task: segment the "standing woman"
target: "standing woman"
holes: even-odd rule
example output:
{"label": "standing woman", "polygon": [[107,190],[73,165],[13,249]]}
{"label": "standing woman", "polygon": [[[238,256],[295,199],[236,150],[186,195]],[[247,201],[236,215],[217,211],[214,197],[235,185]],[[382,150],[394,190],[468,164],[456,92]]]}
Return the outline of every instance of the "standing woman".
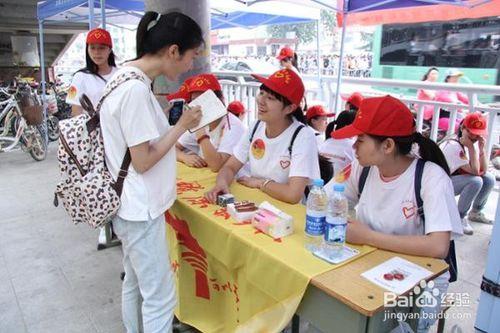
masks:
{"label": "standing woman", "polygon": [[[73,117],[81,114],[83,110],[80,104],[80,98],[83,94],[87,95],[95,108],[104,90],[105,85],[116,71],[115,58],[112,48],[112,40],[109,32],[103,29],[97,28],[88,32],[86,40],[86,66],[75,73],[74,75],[67,95],[66,102],[72,106],[71,113]],[[106,248],[106,241],[105,228],[101,226],[98,240],[97,249],[100,250]]]}
{"label": "standing woman", "polygon": [[296,73],[298,74],[300,73],[298,69],[298,58],[296,53],[289,47],[283,47],[276,58],[278,59],[282,68],[292,70]]}
{"label": "standing woman", "polygon": [[164,214],[176,200],[176,168],[175,143],[185,131],[196,126],[202,117],[200,107],[186,109],[175,126],[171,127],[167,118],[151,90],[151,83],[158,76],[163,75],[175,82],[179,75],[191,69],[195,58],[204,42],[201,29],[198,24],[186,15],[175,12],[162,15],[155,12],[146,12],[139,24],[136,37],[137,58],[127,64],[117,72],[112,81],[124,74],[130,73],[141,78],[127,81],[121,84],[104,100],[100,113],[100,119],[104,142],[106,162],[112,177],[117,178],[124,155],[128,148],[131,158],[131,164],[124,182],[120,208],[113,222],[116,234],[122,242],[125,277],[122,288],[122,310],[123,320],[127,333],[171,332],[173,313],[176,303],[174,278],[169,262],[168,246],[166,240]]}
{"label": "standing woman", "polygon": [[242,185],[252,188],[256,188],[276,199],[293,204],[298,203],[302,198],[306,187],[312,179],[320,178],[317,146],[314,134],[311,129],[304,125],[305,121],[303,112],[299,105],[304,95],[304,86],[299,76],[294,71],[283,69],[272,74],[268,79],[254,74],[253,76],[262,83],[257,97],[258,121],[249,128],[248,135],[243,136],[235,148],[233,154],[219,171],[215,187],[205,195],[210,202],[215,202],[219,193],[228,193],[230,185],[238,171],[248,162],[250,166],[250,176],[237,179]]}
{"label": "standing woman", "polygon": [[107,82],[116,71],[115,56],[112,50],[112,39],[108,31],[98,28],[92,30],[87,34],[86,43],[86,66],[75,73],[70,86],[67,97],[66,102],[72,106],[72,117],[81,114],[83,110],[80,104],[80,97],[84,94],[88,96],[94,107],[96,107]]}

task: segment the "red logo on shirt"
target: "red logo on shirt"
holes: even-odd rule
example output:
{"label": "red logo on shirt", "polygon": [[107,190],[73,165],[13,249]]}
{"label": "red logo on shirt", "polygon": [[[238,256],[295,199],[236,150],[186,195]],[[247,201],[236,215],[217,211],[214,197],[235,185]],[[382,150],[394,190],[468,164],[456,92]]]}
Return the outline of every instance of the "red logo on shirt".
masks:
{"label": "red logo on shirt", "polygon": [[416,215],[417,209],[413,203],[414,202],[403,202],[403,206],[404,205],[402,209],[403,214],[407,220],[411,218]]}
{"label": "red logo on shirt", "polygon": [[260,159],[264,156],[265,152],[265,144],[263,140],[261,139],[256,139],[252,144],[251,149],[252,155],[253,155],[255,159]]}
{"label": "red logo on shirt", "polygon": [[291,162],[288,160],[280,160],[280,164],[282,168],[282,169],[286,169],[290,166]]}

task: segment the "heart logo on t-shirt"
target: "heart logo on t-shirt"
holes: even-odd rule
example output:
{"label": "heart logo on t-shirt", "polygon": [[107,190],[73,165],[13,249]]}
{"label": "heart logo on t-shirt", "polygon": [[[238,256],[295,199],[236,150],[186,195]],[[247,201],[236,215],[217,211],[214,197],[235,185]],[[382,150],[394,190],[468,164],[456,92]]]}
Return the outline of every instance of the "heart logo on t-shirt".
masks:
{"label": "heart logo on t-shirt", "polygon": [[285,169],[289,167],[291,163],[289,160],[282,160],[281,159],[280,164],[283,170],[284,169]]}
{"label": "heart logo on t-shirt", "polygon": [[416,211],[414,206],[410,207],[403,207],[403,213],[406,219],[409,219],[414,216]]}

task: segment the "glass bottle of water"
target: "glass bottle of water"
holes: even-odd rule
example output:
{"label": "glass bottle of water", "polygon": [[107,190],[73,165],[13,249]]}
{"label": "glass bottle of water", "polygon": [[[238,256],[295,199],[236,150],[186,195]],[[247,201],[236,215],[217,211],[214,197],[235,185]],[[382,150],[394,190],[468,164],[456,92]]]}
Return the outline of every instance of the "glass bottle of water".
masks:
{"label": "glass bottle of water", "polygon": [[329,257],[339,257],[342,253],[343,248],[345,243],[347,223],[348,205],[347,199],[344,195],[344,184],[335,184],[333,194],[329,201],[325,227],[323,250]]}
{"label": "glass bottle of water", "polygon": [[328,197],[323,187],[324,183],[322,179],[313,179],[313,185],[309,193],[306,204],[305,240],[305,248],[312,252],[321,246],[324,230],[326,213],[328,202]]}

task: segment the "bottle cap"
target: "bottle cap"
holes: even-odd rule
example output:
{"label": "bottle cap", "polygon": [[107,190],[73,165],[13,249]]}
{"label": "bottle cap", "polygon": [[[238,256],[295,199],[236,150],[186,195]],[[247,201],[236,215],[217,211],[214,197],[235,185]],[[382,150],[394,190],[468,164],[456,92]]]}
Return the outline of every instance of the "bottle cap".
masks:
{"label": "bottle cap", "polygon": [[335,184],[334,187],[334,191],[337,192],[344,192],[345,188],[346,187],[342,184]]}
{"label": "bottle cap", "polygon": [[318,186],[320,187],[324,185],[324,183],[323,179],[314,179],[313,182],[313,186]]}

